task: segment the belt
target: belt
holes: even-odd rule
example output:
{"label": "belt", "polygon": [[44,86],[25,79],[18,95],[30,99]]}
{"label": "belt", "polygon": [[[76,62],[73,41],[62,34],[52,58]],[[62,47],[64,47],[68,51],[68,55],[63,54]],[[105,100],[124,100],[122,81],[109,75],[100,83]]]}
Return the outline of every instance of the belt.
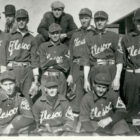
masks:
{"label": "belt", "polygon": [[115,60],[109,59],[97,59],[96,63],[99,65],[108,65],[106,64],[111,65],[115,64]]}
{"label": "belt", "polygon": [[127,73],[128,72],[140,73],[140,68],[136,69],[132,70],[134,69],[126,69]]}
{"label": "belt", "polygon": [[42,74],[48,76],[58,76],[62,73],[60,72],[56,72],[46,71]]}
{"label": "belt", "polygon": [[19,66],[22,67],[23,65],[23,67],[27,66],[31,66],[30,62],[22,62],[10,61],[8,64],[9,67]]}

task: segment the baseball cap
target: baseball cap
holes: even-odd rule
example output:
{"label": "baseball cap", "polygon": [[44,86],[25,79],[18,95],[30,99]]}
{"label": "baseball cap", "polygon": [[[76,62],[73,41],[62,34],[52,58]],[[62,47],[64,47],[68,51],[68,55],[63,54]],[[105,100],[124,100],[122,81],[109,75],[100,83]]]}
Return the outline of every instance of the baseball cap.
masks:
{"label": "baseball cap", "polygon": [[138,8],[134,13],[134,19],[138,20],[139,18],[140,20],[140,8]]}
{"label": "baseball cap", "polygon": [[53,23],[49,26],[49,31],[50,33],[58,31],[61,31],[62,30],[59,24]]}
{"label": "baseball cap", "polygon": [[91,10],[87,8],[84,8],[80,10],[79,15],[79,16],[82,15],[89,15],[87,16],[92,17],[92,11]]}
{"label": "baseball cap", "polygon": [[110,85],[111,83],[111,78],[109,74],[107,73],[99,73],[94,77],[96,78],[92,77],[92,81],[93,81],[98,84],[106,85]]}
{"label": "baseball cap", "polygon": [[62,2],[58,1],[56,1],[51,4],[51,8],[55,9],[64,8],[65,8],[65,6]]}
{"label": "baseball cap", "polygon": [[16,10],[14,5],[7,5],[6,4],[5,9],[3,13],[6,15],[15,15],[16,11]]}
{"label": "baseball cap", "polygon": [[20,9],[18,10],[17,10],[16,14],[16,18],[29,18],[28,13],[25,9]]}
{"label": "baseball cap", "polygon": [[6,71],[2,73],[0,77],[0,82],[4,81],[5,80],[9,80],[16,81],[16,77],[13,71]]}
{"label": "baseball cap", "polygon": [[102,11],[97,11],[94,15],[94,19],[99,18],[109,19],[108,18],[108,14],[106,12]]}
{"label": "baseball cap", "polygon": [[52,76],[47,76],[43,75],[41,79],[41,84],[46,87],[48,88],[54,86],[58,86],[58,81],[56,77]]}

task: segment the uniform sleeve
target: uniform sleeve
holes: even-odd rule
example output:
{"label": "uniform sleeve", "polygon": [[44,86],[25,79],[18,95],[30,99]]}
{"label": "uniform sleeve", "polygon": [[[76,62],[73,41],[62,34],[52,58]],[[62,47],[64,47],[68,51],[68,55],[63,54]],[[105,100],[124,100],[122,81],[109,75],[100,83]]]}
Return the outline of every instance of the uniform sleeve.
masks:
{"label": "uniform sleeve", "polygon": [[33,68],[35,68],[39,67],[39,59],[38,50],[37,43],[34,37],[32,41],[31,54],[31,63]]}
{"label": "uniform sleeve", "polygon": [[85,95],[82,100],[81,102],[80,109],[80,114],[79,118],[81,122],[85,121],[89,121],[90,119],[90,103],[86,95]]}
{"label": "uniform sleeve", "polygon": [[65,106],[63,114],[64,123],[63,127],[65,128],[69,127],[68,128],[72,129],[74,124],[74,117],[71,106],[70,106],[68,102],[67,103]]}
{"label": "uniform sleeve", "polygon": [[[125,118],[127,114],[126,107],[122,100],[121,99],[118,93],[119,92],[114,92],[116,93],[112,93],[112,95],[109,96],[112,97],[111,100],[112,104],[113,102],[113,107],[114,111],[115,111],[113,115],[111,115],[111,117],[113,121],[113,123],[115,123],[120,120]],[[113,98],[112,96],[113,95]]]}
{"label": "uniform sleeve", "polygon": [[[44,48],[42,44],[39,48],[40,64],[40,66],[43,71],[47,69],[51,66],[57,65],[57,64],[56,60],[51,60],[51,58],[49,58],[49,54],[47,52]],[[48,58],[47,59],[47,57],[48,57]]]}
{"label": "uniform sleeve", "polygon": [[115,54],[116,64],[123,63],[125,62],[122,60],[124,60],[123,57],[123,52],[121,44],[121,41],[122,37],[119,37],[119,35],[115,37],[114,38],[114,42],[115,50]]}
{"label": "uniform sleeve", "polygon": [[20,103],[19,110],[20,114],[25,117],[28,118],[33,118],[33,115],[29,104],[27,100],[28,99],[22,98]]}
{"label": "uniform sleeve", "polygon": [[70,38],[71,38],[73,33],[74,33],[77,28],[77,27],[74,21],[72,16],[70,14],[68,24],[69,25],[68,28],[69,31],[67,33],[67,37]]}
{"label": "uniform sleeve", "polygon": [[42,34],[45,39],[48,40],[49,40],[48,29],[49,28],[48,25],[47,21],[48,17],[47,18],[47,13],[45,13],[39,25],[37,30],[38,32],[38,33]]}

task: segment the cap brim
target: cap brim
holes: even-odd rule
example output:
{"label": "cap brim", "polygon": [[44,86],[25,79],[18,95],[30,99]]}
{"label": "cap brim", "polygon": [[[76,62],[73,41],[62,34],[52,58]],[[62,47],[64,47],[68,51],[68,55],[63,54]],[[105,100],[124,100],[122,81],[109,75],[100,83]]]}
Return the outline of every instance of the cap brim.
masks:
{"label": "cap brim", "polygon": [[47,82],[45,86],[46,87],[50,87],[57,86],[59,85],[55,82]]}
{"label": "cap brim", "polygon": [[107,19],[107,17],[103,16],[97,16],[93,18],[95,19],[100,18]]}

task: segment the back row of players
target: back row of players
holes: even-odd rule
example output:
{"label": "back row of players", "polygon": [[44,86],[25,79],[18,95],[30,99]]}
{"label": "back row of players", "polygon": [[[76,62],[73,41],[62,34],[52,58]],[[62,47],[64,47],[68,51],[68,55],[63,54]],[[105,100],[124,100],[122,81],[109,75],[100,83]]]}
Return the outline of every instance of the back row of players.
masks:
{"label": "back row of players", "polygon": [[[1,84],[1,94],[0,105],[1,112],[0,117],[2,134],[14,134],[21,128],[33,123],[34,117],[37,128],[37,132],[41,133],[42,131],[46,133],[59,134],[63,131],[84,132],[100,132],[116,134],[129,133],[129,127],[124,119],[131,122],[133,117],[139,112],[139,79],[140,81],[139,55],[140,9],[137,10],[134,15],[133,21],[135,25],[135,31],[121,38],[118,34],[106,30],[108,19],[108,14],[103,11],[97,11],[94,15],[95,28],[90,24],[92,19],[92,13],[90,9],[86,8],[81,9],[79,13],[79,19],[81,23],[79,30],[73,20],[72,16],[64,12],[65,5],[57,0],[51,4],[52,11],[45,13],[38,28],[39,34],[35,37],[33,37],[28,29],[27,25],[29,21],[29,17],[28,12],[24,9],[20,9],[15,12],[15,7],[12,5],[7,5],[4,12],[7,20],[6,31],[8,34],[1,31],[0,36],[1,45],[0,50]],[[125,71],[124,77],[121,81],[123,67]],[[120,87],[123,89],[119,96]],[[22,92],[23,98],[18,94]],[[74,126],[74,121],[79,123]],[[120,80],[123,84],[120,85]]]}

